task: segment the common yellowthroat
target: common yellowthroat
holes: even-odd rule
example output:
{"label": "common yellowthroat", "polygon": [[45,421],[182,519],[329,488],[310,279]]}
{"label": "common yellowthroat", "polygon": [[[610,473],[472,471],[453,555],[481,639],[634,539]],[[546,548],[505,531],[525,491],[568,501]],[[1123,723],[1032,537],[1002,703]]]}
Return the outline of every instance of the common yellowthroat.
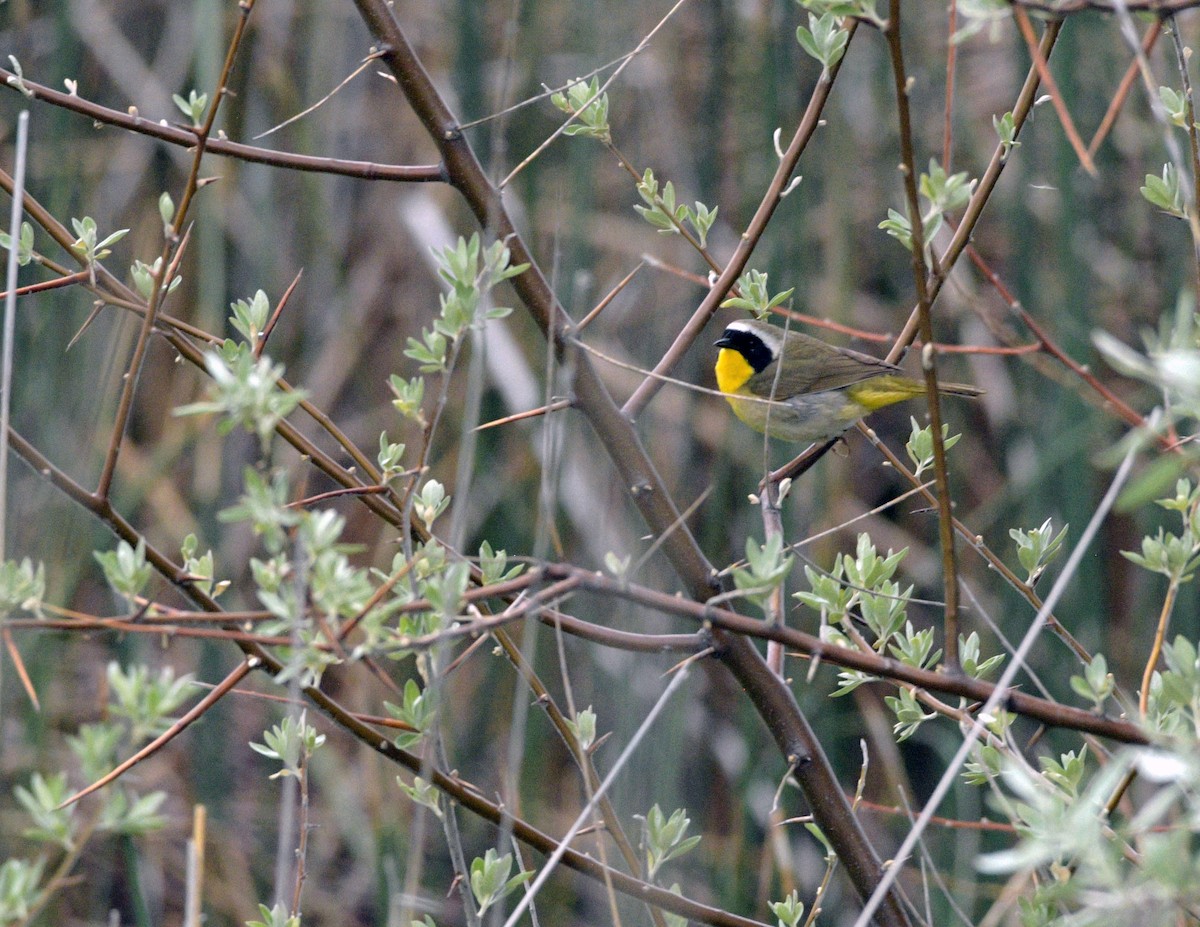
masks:
{"label": "common yellowthroat", "polygon": [[[787,331],[761,321],[746,319],[731,322],[715,345],[721,348],[715,366],[717,384],[738,418],[755,430],[782,440],[811,443],[837,438],[863,416],[885,406],[925,394],[925,383],[903,375],[898,367],[883,360],[829,344],[799,332]],[[939,393],[976,397],[985,391],[965,384],[939,383]]]}

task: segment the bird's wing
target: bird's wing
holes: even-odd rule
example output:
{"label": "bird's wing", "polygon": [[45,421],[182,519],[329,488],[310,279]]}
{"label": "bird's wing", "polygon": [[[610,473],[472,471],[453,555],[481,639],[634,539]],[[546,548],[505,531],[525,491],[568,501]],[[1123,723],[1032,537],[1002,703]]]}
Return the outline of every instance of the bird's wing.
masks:
{"label": "bird's wing", "polygon": [[830,350],[807,383],[798,392],[820,392],[842,388],[878,375],[900,372],[900,368],[881,359],[847,349],[830,346]]}

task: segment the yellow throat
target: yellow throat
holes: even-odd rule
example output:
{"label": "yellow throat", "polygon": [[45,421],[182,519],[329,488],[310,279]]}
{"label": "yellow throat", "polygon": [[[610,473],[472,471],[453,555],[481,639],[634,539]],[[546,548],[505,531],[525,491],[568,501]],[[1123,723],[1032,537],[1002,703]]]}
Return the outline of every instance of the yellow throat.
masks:
{"label": "yellow throat", "polygon": [[740,352],[723,347],[719,352],[715,367],[716,382],[719,390],[724,393],[733,394],[744,392],[743,388],[749,379],[754,375],[755,371]]}

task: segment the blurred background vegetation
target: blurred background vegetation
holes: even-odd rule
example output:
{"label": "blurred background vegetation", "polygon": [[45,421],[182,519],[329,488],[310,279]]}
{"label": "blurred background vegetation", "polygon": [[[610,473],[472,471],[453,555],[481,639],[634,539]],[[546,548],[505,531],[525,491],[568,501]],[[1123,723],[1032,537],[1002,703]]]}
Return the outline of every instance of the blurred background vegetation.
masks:
{"label": "blurred background vegetation", "polygon": [[[476,226],[449,188],[299,173],[209,155],[172,314],[223,335],[230,302],[264,289],[273,304],[303,270],[268,353],[371,456],[383,430],[415,447],[420,435],[391,408],[387,376],[416,374],[404,344],[435,316],[439,286],[430,254]],[[1057,343],[1143,412],[1157,397],[1099,363],[1089,337],[1099,327],[1138,347],[1141,329],[1158,327],[1193,280],[1187,226],[1154,210],[1137,190],[1164,162],[1163,135],[1137,86],[1086,174],[1048,103],[1037,105],[973,239],[981,254]],[[721,212],[708,244],[719,259],[731,253],[777,164],[771,134],[790,136],[821,70],[794,38],[806,15],[792,0],[685,2],[609,90],[614,142],[632,163]],[[165,790],[167,827],[150,836],[95,840],[43,922],[178,924],[192,804],[207,804],[211,821],[205,910],[211,925],[242,923],[272,896],[280,783],[247,744],[281,716],[278,704],[236,693],[132,776],[141,790]],[[878,228],[889,208],[902,208],[894,96],[883,37],[864,27],[852,42],[819,131],[799,164],[803,180],[782,204],[752,260],[777,290],[794,287],[794,309],[880,336],[898,332],[914,303],[910,256]],[[666,876],[692,897],[760,919],[791,883],[809,898],[824,871],[819,844],[794,825],[770,848],[767,815],[785,766],[757,717],[724,675],[696,673],[613,795],[629,826],[653,804],[686,808],[703,842]],[[1045,354],[982,354],[942,356],[942,376],[986,387],[984,400],[945,406],[952,431],[965,435],[949,458],[958,516],[1015,565],[1008,529],[1069,524],[1072,543],[1111,477],[1104,455],[1127,430],[1081,382]],[[647,262],[586,333],[599,351],[651,368],[703,296],[703,264],[679,239],[660,235],[636,214],[633,181],[598,143],[560,137],[511,183],[507,202],[570,314],[578,320],[640,262]],[[395,10],[461,120],[480,155],[498,178],[542,143],[563,118],[546,100],[505,110],[628,53],[668,10],[667,3],[411,1]],[[16,57],[28,79],[155,120],[181,121],[171,95],[214,86],[236,10],[231,2],[8,1],[0,11],[0,52]],[[607,551],[644,552],[643,528],[586,423],[558,412],[549,452],[544,418],[480,432],[469,496],[453,500],[465,552],[487,539],[509,552],[601,568]],[[225,607],[256,607],[247,573],[258,543],[245,525],[219,522],[260,451],[253,435],[217,436],[213,419],[171,414],[204,394],[206,378],[153,340],[112,501],[152,542],[172,551],[193,531],[232,584]],[[438,923],[458,923],[444,848],[411,844],[412,805],[397,791],[394,769],[334,729],[315,761],[305,923],[387,923],[412,855],[426,856],[422,893]],[[139,317],[109,307],[71,344],[93,307],[88,294],[65,287],[20,302],[13,427],[84,486],[95,485]],[[21,633],[16,640],[42,704],[34,710],[11,669],[4,669],[0,795],[42,770],[74,769],[62,737],[105,714],[107,662],[169,666],[213,683],[241,658],[230,644],[100,633]],[[103,232],[131,229],[106,264],[115,272],[160,250],[159,193],[182,188],[190,154],[47,105],[33,104],[28,191],[62,221],[92,215]],[[705,496],[688,521],[712,563],[729,564],[762,532],[760,512],[746,501],[762,474],[763,444],[714,397],[668,386],[638,420],[639,431],[682,508]],[[370,38],[351,3],[270,0],[256,6],[218,128],[247,143],[326,96],[371,52]],[[896,748],[880,686],[830,701],[836,672],[792,662],[796,691],[849,790],[866,740],[873,755],[866,797],[891,808],[904,796],[918,808],[960,736],[943,721]],[[1132,689],[1140,676],[1163,583],[1121,558],[1159,518],[1144,508],[1110,518],[1056,615]],[[46,563],[49,601],[90,614],[123,613],[90,552],[114,547],[108,530],[25,467],[10,485],[9,555]],[[281,150],[393,164],[432,164],[438,157],[394,85],[372,64],[317,110],[252,143]],[[547,378],[545,341],[520,311],[490,327],[456,375],[429,469],[455,493],[470,364],[483,363],[482,421],[535,407],[565,389],[561,370]],[[950,170],[979,175],[997,144],[992,118],[1010,109],[1031,61],[1010,18],[958,43]],[[483,650],[456,670],[447,711],[451,763],[488,796],[499,790],[515,687],[511,668]],[[794,487],[783,520],[791,542],[859,516],[907,488],[854,433]],[[612,758],[641,720],[675,661],[565,642],[573,698],[616,734],[599,759]],[[1086,12],[1070,19],[1052,57],[1054,75],[1085,140],[1096,130],[1131,59],[1111,18]],[[927,601],[942,598],[935,513],[912,500],[827,535],[801,552],[823,568],[867,530],[881,549],[910,547],[903,575]],[[943,158],[948,21],[943,3],[904,5],[918,164]],[[962,261],[938,301],[933,321],[939,342],[983,346],[1036,342],[983,277]],[[560,834],[577,812],[579,791],[563,746],[535,710],[528,724],[520,812]],[[945,827],[929,835],[929,851],[967,912],[983,912],[1001,884],[979,880],[970,860],[1012,839]],[[1032,611],[968,551],[960,566],[972,594],[965,620],[999,650],[982,616],[1019,639]],[[551,883],[547,923],[593,923],[607,919],[602,888],[566,874]],[[397,534],[352,500],[342,501],[356,563],[388,568]],[[646,609],[581,595],[570,609],[602,624],[642,631],[692,629]],[[378,713],[386,693],[368,673],[331,670],[325,685],[357,710]],[[1065,647],[1048,637],[1032,661],[1056,696],[1068,699]],[[675,375],[708,388],[723,313]],[[0,800],[0,853],[33,856],[18,806]],[[917,404],[880,413],[870,424],[898,449]],[[884,856],[905,817],[869,810],[862,813]],[[821,922],[849,923],[857,906],[836,877]],[[942,813],[970,821],[984,812],[982,793],[963,787]],[[318,474],[284,454],[299,496],[333,488]],[[636,581],[673,591],[677,584],[666,561],[651,557]],[[544,631],[536,664],[560,695],[559,655]],[[6,170],[21,95],[0,95]],[[552,529],[538,521],[546,455],[551,454]],[[481,854],[493,830],[464,815],[464,843]],[[1175,628],[1196,634],[1196,597],[1184,589]],[[641,377],[600,364],[619,402]],[[830,340],[882,355],[888,345],[808,328]],[[1150,57],[1164,84],[1176,74],[1163,41]],[[915,623],[939,625],[937,608],[913,605]],[[788,621],[812,631],[818,617],[802,607]],[[948,922],[944,900],[934,899],[934,922]],[[334,451],[310,421],[299,426]],[[264,677],[246,688],[277,692]]]}

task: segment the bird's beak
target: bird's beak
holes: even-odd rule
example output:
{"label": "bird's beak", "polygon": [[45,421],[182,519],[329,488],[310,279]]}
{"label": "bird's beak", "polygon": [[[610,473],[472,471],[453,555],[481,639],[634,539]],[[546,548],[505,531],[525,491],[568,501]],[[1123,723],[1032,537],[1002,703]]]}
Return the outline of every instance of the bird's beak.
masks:
{"label": "bird's beak", "polygon": [[714,346],[725,348],[731,346],[731,342],[729,338],[723,335],[721,338],[714,342]]}

